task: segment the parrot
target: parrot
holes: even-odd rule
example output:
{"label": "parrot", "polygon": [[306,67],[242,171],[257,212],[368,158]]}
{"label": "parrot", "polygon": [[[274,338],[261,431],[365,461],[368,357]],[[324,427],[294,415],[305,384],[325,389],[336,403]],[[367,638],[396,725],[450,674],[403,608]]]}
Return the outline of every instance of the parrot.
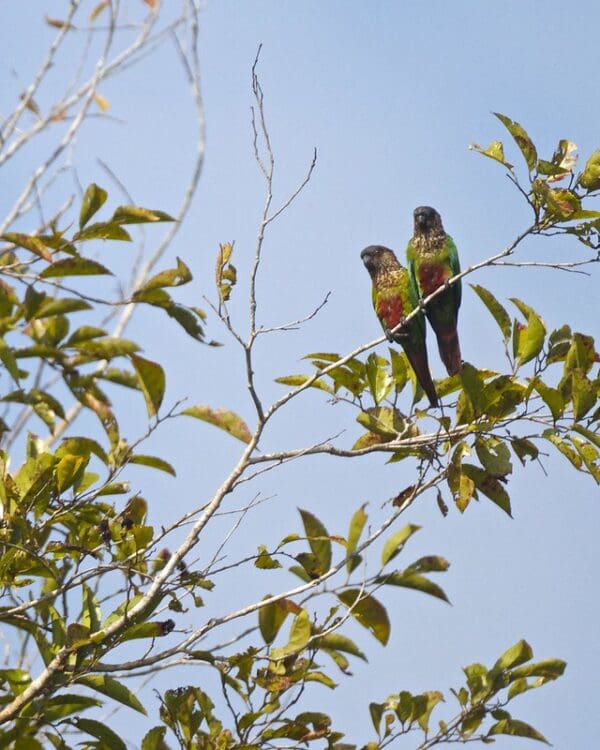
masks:
{"label": "parrot", "polygon": [[[440,215],[433,207],[421,206],[414,209],[414,234],[407,247],[406,253],[410,277],[417,290],[420,299],[427,297],[451,278],[460,272],[460,267],[457,249],[451,237],[445,233]],[[425,313],[437,338],[439,353],[449,375],[456,375],[462,369],[462,361],[457,329],[458,312],[461,302],[461,284],[460,280],[435,297],[426,307]]]}
{"label": "parrot", "polygon": [[362,249],[361,258],[372,280],[372,299],[375,312],[388,339],[399,344],[405,352],[419,383],[425,392],[432,407],[436,407],[438,403],[435,387],[429,369],[425,339],[426,333],[425,321],[422,312],[395,332],[391,333],[418,305],[418,294],[406,268],[400,264],[392,249],[379,245],[373,245]]}

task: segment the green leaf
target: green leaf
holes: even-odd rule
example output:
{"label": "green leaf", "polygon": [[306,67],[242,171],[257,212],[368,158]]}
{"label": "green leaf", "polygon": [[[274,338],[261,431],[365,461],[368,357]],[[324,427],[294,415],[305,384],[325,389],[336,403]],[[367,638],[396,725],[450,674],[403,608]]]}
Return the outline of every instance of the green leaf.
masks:
{"label": "green leaf", "polygon": [[99,374],[99,378],[134,390],[141,391],[139,380],[136,373],[116,368],[110,367]]}
{"label": "green leaf", "polygon": [[127,750],[125,743],[114,731],[104,724],[98,721],[90,719],[79,718],[71,720],[74,726],[81,731],[86,733],[98,739],[113,750]]}
{"label": "green leaf", "polygon": [[382,567],[399,554],[407,540],[415,533],[421,529],[420,525],[408,524],[390,536],[386,541],[383,547],[381,561]]}
{"label": "green leaf", "polygon": [[593,337],[582,334],[576,331],[572,337],[572,341],[567,352],[565,359],[565,374],[574,370],[579,370],[585,374],[589,373],[595,361],[598,361],[595,349]]}
{"label": "green leaf", "polygon": [[584,169],[578,179],[578,184],[588,191],[591,191],[600,189],[600,149],[596,149],[592,154],[587,161]]}
{"label": "green leaf", "polygon": [[169,620],[163,621],[159,621],[145,622],[132,625],[125,630],[122,636],[122,641],[127,641],[139,639],[154,638],[166,636],[173,630],[174,624],[173,620]]}
{"label": "green leaf", "polygon": [[402,391],[408,380],[408,373],[409,369],[408,360],[405,353],[400,353],[393,349],[389,348],[391,367],[391,374],[395,384],[395,389],[398,394]]}
{"label": "green leaf", "polygon": [[326,573],[331,568],[332,547],[328,532],[319,519],[309,512],[303,509],[299,509],[310,548],[318,563],[318,568],[315,572],[319,575]]}
{"label": "green leaf", "polygon": [[[259,627],[262,637],[266,644],[271,644],[275,639],[290,611],[286,604],[286,600],[281,600],[261,606],[258,613]],[[265,598],[271,598],[269,593]]]}
{"label": "green leaf", "polygon": [[489,696],[491,689],[491,680],[487,668],[483,665],[478,663],[474,663],[467,666],[463,669],[467,679],[467,684],[473,703]]}
{"label": "green leaf", "polygon": [[164,396],[166,385],[165,374],[163,368],[157,363],[131,353],[130,358],[139,379],[140,384],[146,403],[148,414],[150,418],[155,416],[160,408]]}
{"label": "green leaf", "polygon": [[478,457],[485,470],[497,477],[504,477],[512,472],[512,465],[510,459],[510,451],[506,444],[500,439],[493,437],[487,438],[480,436],[475,440],[475,449]]}
{"label": "green leaf", "polygon": [[574,417],[576,421],[580,420],[586,414],[595,406],[598,398],[598,391],[596,383],[589,380],[585,374],[578,370],[574,370],[570,375]]}
{"label": "green leaf", "polygon": [[255,567],[262,569],[274,569],[282,567],[280,562],[272,557],[267,551],[266,545],[260,545],[258,548],[258,556],[254,563]]}
{"label": "green leaf", "polygon": [[[45,698],[39,701],[35,701],[27,706],[21,715],[24,716],[30,716],[37,713],[42,718],[44,723],[52,723],[71,715],[80,713],[90,708],[98,708],[102,706],[102,702],[98,700],[85,696],[64,693],[50,698]],[[17,747],[29,750],[35,746],[31,745],[25,745],[24,738],[19,740],[18,744],[12,747]]]}
{"label": "green leaf", "polygon": [[80,210],[79,223],[80,230],[84,228],[87,223],[106,201],[107,197],[107,192],[93,182],[87,188],[84,194]]}
{"label": "green leaf", "polygon": [[372,702],[369,705],[369,711],[372,723],[375,730],[378,735],[381,736],[381,722],[385,708],[383,704]]}
{"label": "green leaf", "polygon": [[413,715],[413,696],[407,691],[401,691],[398,696],[398,701],[395,710],[397,717],[402,724],[405,724],[411,720]]}
{"label": "green leaf", "polygon": [[87,584],[84,583],[82,597],[83,601],[82,614],[82,625],[86,627],[89,632],[95,632],[100,629],[101,621],[101,609],[94,593]]}
{"label": "green leaf", "polygon": [[529,440],[525,438],[513,438],[511,441],[511,446],[522,464],[525,465],[525,458],[529,457],[531,461],[536,460],[539,454],[538,448]]}
{"label": "green leaf", "polygon": [[575,446],[586,468],[599,485],[600,483],[600,455],[595,446],[579,439],[572,435],[569,437]]}
{"label": "green leaf", "polygon": [[146,710],[136,696],[124,685],[113,678],[107,676],[94,674],[85,676],[77,679],[77,684],[81,684],[109,697],[114,700],[144,715],[147,715]]}
{"label": "green leaf", "polygon": [[562,221],[583,218],[581,208],[581,200],[573,191],[566,189],[548,189],[545,194],[546,211],[546,215],[552,219]]}
{"label": "green leaf", "polygon": [[103,275],[113,275],[111,271],[101,264],[95,261],[78,256],[57,261],[46,267],[40,274],[40,278],[48,278],[72,276]]}
{"label": "green leaf", "polygon": [[511,670],[511,680],[536,676],[542,678],[547,681],[555,680],[563,674],[567,666],[566,662],[560,659],[550,658],[551,659],[542,660],[538,662],[521,666]]}
{"label": "green leaf", "polygon": [[309,641],[311,637],[311,623],[307,610],[302,609],[299,614],[295,617],[291,627],[288,643],[281,649],[277,649],[277,657],[273,656],[273,658],[283,658],[287,656],[301,652]]}
{"label": "green leaf", "polygon": [[141,750],[170,750],[164,741],[164,737],[168,728],[164,726],[156,726],[149,730],[142,740]]}
{"label": "green leaf", "polygon": [[216,262],[215,275],[215,280],[219,297],[221,303],[227,302],[230,298],[231,292],[237,281],[237,272],[235,267],[230,262],[233,252],[234,242],[220,244]]}
{"label": "green leaf", "polygon": [[499,721],[490,728],[487,737],[500,734],[523,737],[536,740],[544,743],[550,745],[547,739],[539,732],[534,728],[525,722],[513,719],[504,719]]}
{"label": "green leaf", "polygon": [[60,460],[56,466],[55,473],[58,491],[61,493],[73,485],[77,479],[82,477],[83,472],[89,461],[89,457],[78,455],[65,455]]}
{"label": "green leaf", "polygon": [[562,395],[560,391],[545,384],[540,377],[536,377],[532,382],[534,388],[551,411],[552,416],[554,420],[560,419],[564,411],[565,405]]}
{"label": "green leaf", "polygon": [[486,401],[484,393],[485,389],[485,382],[481,373],[473,366],[469,363],[465,361],[459,375],[465,393],[477,416],[484,412],[486,405]]}
{"label": "green leaf", "polygon": [[498,478],[489,473],[483,469],[470,464],[463,463],[463,471],[475,484],[476,488],[512,517],[511,512],[510,497],[500,482]]}
{"label": "green leaf", "polygon": [[[167,306],[162,306],[168,316],[177,322],[185,331],[189,335],[194,339],[202,343],[206,343],[204,335],[204,329],[199,321],[204,320],[204,313],[195,307],[190,309],[180,304],[173,303]],[[208,345],[215,346],[220,346],[219,342],[211,341]]]}
{"label": "green leaf", "polygon": [[530,660],[533,656],[533,652],[529,644],[525,640],[521,640],[504,652],[497,660],[492,669],[492,673],[498,673],[505,670],[510,669]]}
{"label": "green leaf", "polygon": [[90,225],[73,236],[73,241],[86,241],[94,239],[125,241],[131,241],[131,237],[127,231],[122,228],[119,224],[113,223],[105,223],[103,222]]}
{"label": "green leaf", "polygon": [[91,309],[91,305],[81,299],[69,298],[61,298],[57,299],[45,299],[31,318],[40,319],[58,315],[87,310]]}
{"label": "green leaf", "polygon": [[75,436],[63,439],[55,454],[57,458],[61,458],[66,455],[72,454],[75,455],[88,456],[92,454],[96,455],[104,464],[108,464],[108,456],[100,444],[91,438],[85,437],[78,437]]}
{"label": "green leaf", "polygon": [[493,317],[502,333],[505,344],[510,338],[511,326],[510,318],[506,310],[488,290],[481,286],[476,284],[470,284],[471,288],[475,291]]}
{"label": "green leaf", "polygon": [[471,144],[468,149],[474,150],[489,158],[490,158],[502,164],[510,170],[513,170],[513,165],[505,160],[502,141],[492,141],[486,149],[476,144]]}
{"label": "green leaf", "polygon": [[524,316],[527,321],[527,327],[515,321],[515,326],[513,332],[513,351],[514,355],[518,360],[518,364],[521,365],[535,358],[540,352],[543,347],[546,329],[543,321],[532,308],[527,305],[517,298],[511,298],[511,300]]}
{"label": "green leaf", "polygon": [[350,609],[352,616],[364,627],[369,630],[378,641],[384,645],[388,642],[391,628],[386,609],[379,601],[369,594],[365,594],[359,589],[348,589],[337,596],[343,604]]}
{"label": "green leaf", "polygon": [[407,574],[417,573],[418,574],[434,572],[444,572],[450,567],[450,563],[443,557],[435,555],[429,555],[420,558],[405,569],[404,573]]}
{"label": "green leaf", "polygon": [[133,464],[147,466],[162,471],[176,477],[176,472],[172,465],[159,457],[139,454],[128,457],[128,463]]}
{"label": "green leaf", "polygon": [[394,381],[387,368],[387,361],[372,352],[367,359],[366,364],[366,376],[370,391],[376,404],[379,404],[389,393],[394,385]]}
{"label": "green leaf", "polygon": [[535,169],[537,162],[537,151],[532,141],[520,124],[504,115],[499,113],[493,114],[504,124],[516,143],[524,157],[530,172]]}
{"label": "green leaf", "polygon": [[[292,386],[301,386],[314,376],[300,375],[292,375],[280,377],[275,379],[275,382],[285,385]],[[320,378],[311,383],[310,387],[322,390],[332,394],[334,393],[334,389],[325,383]]]}
{"label": "green leaf", "polygon": [[396,572],[386,575],[382,575],[377,578],[378,582],[383,584],[412,589],[429,595],[449,603],[451,603],[441,587],[423,576],[412,573],[408,569],[403,572]]}
{"label": "green leaf", "polygon": [[117,208],[114,213],[111,219],[111,223],[128,224],[166,222],[172,222],[177,221],[172,216],[162,211],[144,208],[131,205],[125,205]]}
{"label": "green leaf", "polygon": [[471,737],[481,724],[485,716],[485,708],[482,706],[478,706],[474,709],[471,709],[464,720],[462,722],[460,726],[460,733],[466,738]]}
{"label": "green leaf", "polygon": [[349,574],[360,564],[362,558],[354,553],[359,541],[368,517],[365,511],[365,505],[362,505],[354,514],[351,520],[348,535],[346,549],[347,558],[346,566]]}
{"label": "green leaf", "polygon": [[337,632],[332,632],[318,638],[318,642],[319,648],[323,648],[348,653],[361,659],[367,661],[365,654],[361,651],[351,639]]}
{"label": "green leaf", "polygon": [[91,360],[104,359],[109,360],[121,356],[133,355],[140,347],[133,342],[126,339],[111,337],[90,340],[79,342],[72,346],[75,350]]}
{"label": "green leaf", "polygon": [[134,300],[140,295],[148,292],[166,287],[176,287],[187,283],[193,279],[190,269],[180,258],[177,258],[177,264],[176,268],[163,271],[150,278],[134,295]]}
{"label": "green leaf", "polygon": [[0,236],[1,239],[28,250],[46,261],[51,262],[52,256],[47,248],[41,238],[21,233],[5,233]]}
{"label": "green leaf", "polygon": [[76,344],[84,341],[88,341],[93,339],[107,336],[106,330],[92,326],[85,326],[85,325],[76,329],[66,342],[64,347],[70,347]]}
{"label": "green leaf", "polygon": [[407,430],[408,425],[407,421],[404,417],[397,409],[383,406],[372,407],[360,412],[357,417],[357,422],[373,433],[382,437],[388,440],[392,440],[402,434]]}
{"label": "green leaf", "polygon": [[233,412],[227,410],[221,409],[214,410],[208,406],[198,405],[186,409],[181,412],[182,414],[196,418],[214,425],[225,431],[245,443],[249,443],[252,438],[251,434],[247,426],[243,420]]}
{"label": "green leaf", "polygon": [[535,687],[533,684],[529,684],[525,678],[518,678],[513,681],[510,686],[507,693],[507,698],[509,701],[521,694]]}
{"label": "green leaf", "polygon": [[437,691],[430,691],[413,697],[413,718],[416,719],[419,725],[424,732],[429,732],[429,720],[431,713],[437,704],[444,700],[442,692]]}
{"label": "green leaf", "polygon": [[572,448],[568,442],[552,432],[552,430],[547,430],[543,432],[543,437],[551,442],[570,462],[577,470],[581,470],[582,464],[582,457]]}

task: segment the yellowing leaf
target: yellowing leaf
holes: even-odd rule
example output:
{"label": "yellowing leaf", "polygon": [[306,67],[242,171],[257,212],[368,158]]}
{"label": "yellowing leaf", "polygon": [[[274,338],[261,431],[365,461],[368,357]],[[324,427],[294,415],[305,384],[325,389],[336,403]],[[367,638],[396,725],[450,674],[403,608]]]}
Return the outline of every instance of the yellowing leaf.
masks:
{"label": "yellowing leaf", "polygon": [[96,92],[93,96],[94,101],[98,106],[102,112],[107,112],[110,106],[108,100],[103,96],[97,93]]}
{"label": "yellowing leaf", "polygon": [[71,28],[72,26],[64,21],[60,19],[53,18],[45,16],[44,20],[48,25],[52,27],[61,29],[65,27]]}
{"label": "yellowing leaf", "polygon": [[470,150],[474,150],[489,158],[490,158],[500,163],[512,171],[513,165],[506,161],[504,156],[503,145],[501,141],[493,141],[486,149],[476,144],[471,144],[469,147]]}
{"label": "yellowing leaf", "polygon": [[600,189],[600,149],[598,149],[592,153],[585,166],[584,170],[579,177],[578,183],[588,191],[591,191]]}
{"label": "yellowing leaf", "polygon": [[128,205],[118,206],[114,213],[111,222],[121,224],[151,223],[162,222],[172,222],[176,220],[173,217],[162,211],[153,209],[149,209],[138,206]]}
{"label": "yellowing leaf", "polygon": [[41,239],[35,236],[28,235],[21,233],[4,233],[0,238],[1,239],[24,248],[47,261],[51,261],[52,257],[50,252]]}
{"label": "yellowing leaf", "polygon": [[537,154],[536,149],[531,139],[520,124],[499,113],[494,113],[497,118],[503,123],[513,138],[523,155],[530,171],[534,171],[537,161]]}
{"label": "yellowing leaf", "polygon": [[249,443],[251,439],[251,434],[245,422],[237,415],[233,412],[222,409],[218,409],[214,410],[208,406],[198,405],[186,409],[180,413],[208,422],[216,426],[230,434],[245,443]]}
{"label": "yellowing leaf", "polygon": [[165,376],[163,368],[157,363],[143,358],[132,353],[130,357],[139,379],[141,388],[145,398],[149,417],[156,416],[162,402],[164,396],[166,384]]}
{"label": "yellowing leaf", "polygon": [[233,252],[233,243],[220,244],[216,262],[215,275],[216,284],[219,297],[221,303],[228,301],[230,297],[231,292],[237,281],[237,272],[235,267],[229,262]]}
{"label": "yellowing leaf", "polygon": [[95,21],[97,17],[101,14],[103,10],[109,6],[111,0],[103,0],[97,4],[90,14],[89,17],[90,22]]}
{"label": "yellowing leaf", "polygon": [[561,139],[555,152],[552,159],[552,163],[556,165],[562,173],[549,176],[547,182],[553,182],[560,181],[572,173],[577,162],[578,158],[577,152],[578,148],[576,144],[569,140]]}

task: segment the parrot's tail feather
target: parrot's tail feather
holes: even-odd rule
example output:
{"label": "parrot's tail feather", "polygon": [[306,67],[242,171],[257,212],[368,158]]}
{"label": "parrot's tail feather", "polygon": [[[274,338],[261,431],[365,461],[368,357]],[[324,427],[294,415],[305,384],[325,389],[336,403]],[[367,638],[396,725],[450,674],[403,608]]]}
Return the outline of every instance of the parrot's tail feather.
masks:
{"label": "parrot's tail feather", "polygon": [[454,327],[438,330],[437,333],[437,339],[440,356],[450,376],[457,374],[462,368],[462,360],[456,325],[452,326]]}
{"label": "parrot's tail feather", "polygon": [[426,351],[418,352],[410,352],[406,351],[407,355],[419,383],[425,392],[432,407],[438,407],[438,400],[436,390],[430,374]]}

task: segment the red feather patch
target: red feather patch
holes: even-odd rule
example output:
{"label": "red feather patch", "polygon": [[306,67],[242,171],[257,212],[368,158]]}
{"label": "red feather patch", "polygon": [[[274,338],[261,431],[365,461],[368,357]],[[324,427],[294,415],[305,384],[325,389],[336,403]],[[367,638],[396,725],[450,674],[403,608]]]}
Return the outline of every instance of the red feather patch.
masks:
{"label": "red feather patch", "polygon": [[418,270],[418,276],[419,284],[422,290],[423,296],[427,296],[431,294],[448,280],[451,276],[448,270],[442,265],[438,263],[432,264],[423,263]]}
{"label": "red feather patch", "polygon": [[377,315],[387,328],[391,330],[397,326],[405,316],[403,303],[400,296],[396,296],[389,299],[382,299],[378,302],[377,309]]}

